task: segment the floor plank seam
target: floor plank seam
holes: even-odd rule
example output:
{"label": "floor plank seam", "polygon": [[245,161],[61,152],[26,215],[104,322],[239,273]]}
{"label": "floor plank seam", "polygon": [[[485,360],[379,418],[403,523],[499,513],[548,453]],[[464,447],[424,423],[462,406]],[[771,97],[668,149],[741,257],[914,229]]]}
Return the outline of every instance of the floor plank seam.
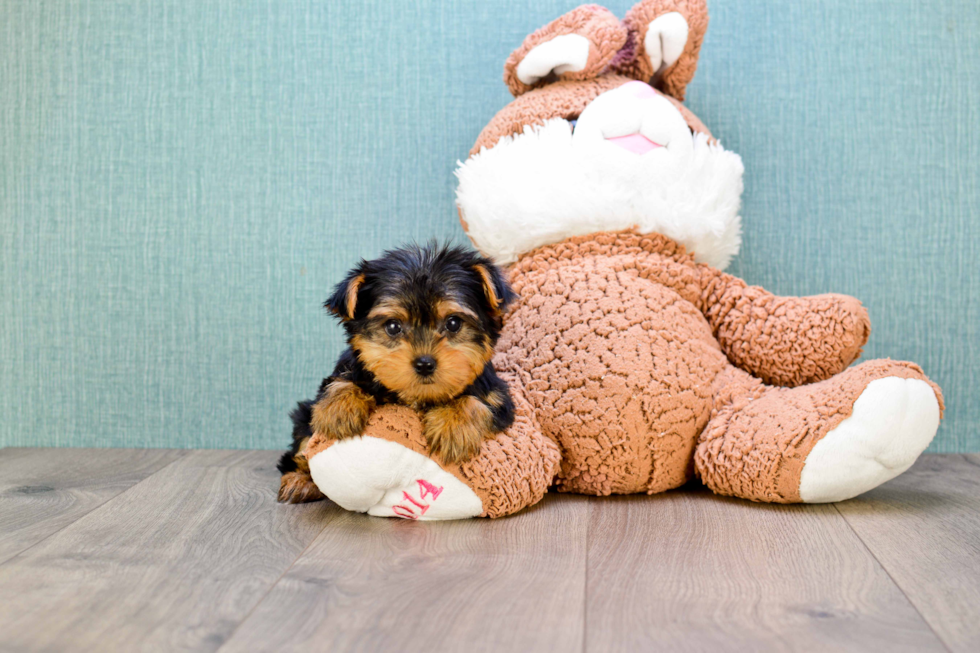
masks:
{"label": "floor plank seam", "polygon": [[19,551],[5,560],[0,561],[0,568],[4,567],[28,551],[57,535],[98,510],[128,493],[142,483],[165,470],[185,456],[189,450],[185,449],[176,449],[177,453],[174,459],[164,465],[159,469],[150,474],[119,493],[94,506],[89,510],[79,515],[75,519]]}
{"label": "floor plank seam", "polygon": [[857,538],[861,545],[877,563],[895,586],[902,594],[911,607],[913,608],[944,648],[950,653],[956,653],[944,639],[907,593],[905,589],[896,579],[882,561],[875,554],[850,522],[847,517],[838,507],[836,503],[832,506],[843,519],[848,528]]}
{"label": "floor plank seam", "polygon": [[235,634],[248,620],[282,580],[319,538],[329,525],[332,520],[327,519],[323,527],[309,542],[304,548],[284,570],[280,575],[258,599],[248,612],[239,622],[215,651],[215,653],[219,653],[233,638]]}

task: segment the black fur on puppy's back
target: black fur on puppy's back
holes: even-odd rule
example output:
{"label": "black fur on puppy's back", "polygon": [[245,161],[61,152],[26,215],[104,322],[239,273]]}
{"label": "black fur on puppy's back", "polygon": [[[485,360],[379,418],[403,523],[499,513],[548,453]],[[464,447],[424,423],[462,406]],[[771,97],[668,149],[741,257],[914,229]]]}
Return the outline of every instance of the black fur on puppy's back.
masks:
{"label": "black fur on puppy's back", "polygon": [[276,466],[281,475],[297,470],[298,466],[294,458],[299,452],[299,448],[302,442],[313,435],[310,425],[312,413],[313,400],[307,400],[298,403],[296,407],[291,411],[290,415],[293,425],[291,448],[282,455]]}

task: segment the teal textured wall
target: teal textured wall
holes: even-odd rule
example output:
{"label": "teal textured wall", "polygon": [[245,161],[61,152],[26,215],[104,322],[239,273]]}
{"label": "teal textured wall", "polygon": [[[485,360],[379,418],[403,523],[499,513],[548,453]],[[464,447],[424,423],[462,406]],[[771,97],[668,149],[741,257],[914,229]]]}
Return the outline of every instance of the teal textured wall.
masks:
{"label": "teal textured wall", "polygon": [[[463,238],[453,209],[453,169],[485,123],[509,98],[501,79],[503,60],[525,35],[577,3],[554,0],[507,2],[429,0],[422,2],[311,0],[34,0],[2,3],[0,24],[0,445],[282,447],[290,404],[313,391],[339,351],[340,331],[319,309],[329,287],[354,260],[410,239]],[[918,361],[946,390],[948,410],[933,451],[980,451],[980,403],[975,390],[980,349],[980,5],[974,0],[807,1],[716,0],[698,74],[687,103],[746,164],[744,251],[729,270],[781,294],[850,293],[865,301],[875,326],[866,355]],[[631,3],[617,0],[608,6],[622,16]]]}

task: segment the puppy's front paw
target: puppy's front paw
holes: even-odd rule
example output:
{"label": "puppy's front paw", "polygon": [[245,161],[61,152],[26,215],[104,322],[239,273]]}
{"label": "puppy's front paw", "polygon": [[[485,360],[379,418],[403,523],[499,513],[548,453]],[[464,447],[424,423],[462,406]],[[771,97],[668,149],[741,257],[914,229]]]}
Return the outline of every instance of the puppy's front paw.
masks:
{"label": "puppy's front paw", "polygon": [[492,416],[490,408],[473,396],[463,396],[447,404],[428,409],[424,417],[424,432],[431,454],[438,457],[446,464],[464,463],[479,453],[483,441],[492,437]]}
{"label": "puppy's front paw", "polygon": [[339,380],[330,383],[324,395],[313,407],[311,425],[316,434],[337,439],[342,439],[360,435],[366,426],[370,413],[375,404],[374,398],[350,381]]}
{"label": "puppy's front paw", "polygon": [[278,501],[282,503],[301,503],[317,501],[325,498],[313,481],[309,473],[295,471],[284,474],[281,479],[281,485],[278,494]]}

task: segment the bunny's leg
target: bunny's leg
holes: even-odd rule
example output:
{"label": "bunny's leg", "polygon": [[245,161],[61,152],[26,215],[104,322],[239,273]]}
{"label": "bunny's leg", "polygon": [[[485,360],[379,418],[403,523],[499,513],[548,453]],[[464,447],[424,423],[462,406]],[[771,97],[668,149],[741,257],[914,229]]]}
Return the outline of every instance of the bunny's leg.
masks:
{"label": "bunny's leg", "polygon": [[942,413],[942,394],[915,364],[877,359],[852,367],[826,380],[794,388],[770,387],[733,366],[724,371],[716,385],[716,402],[711,419],[701,435],[695,451],[696,474],[714,492],[762,502],[791,503],[819,503],[846,500],[873,488],[907,470],[933,439]]}
{"label": "bunny's leg", "polygon": [[372,515],[424,520],[459,519],[478,516],[497,517],[511,514],[540,501],[558,473],[560,457],[558,446],[541,434],[522,389],[511,376],[501,372],[500,377],[509,383],[516,410],[514,424],[494,438],[483,442],[477,455],[464,463],[444,464],[429,454],[420,413],[401,405],[385,405],[372,412],[363,435],[339,440],[314,435],[306,450],[312,477],[324,495],[345,509]]}

